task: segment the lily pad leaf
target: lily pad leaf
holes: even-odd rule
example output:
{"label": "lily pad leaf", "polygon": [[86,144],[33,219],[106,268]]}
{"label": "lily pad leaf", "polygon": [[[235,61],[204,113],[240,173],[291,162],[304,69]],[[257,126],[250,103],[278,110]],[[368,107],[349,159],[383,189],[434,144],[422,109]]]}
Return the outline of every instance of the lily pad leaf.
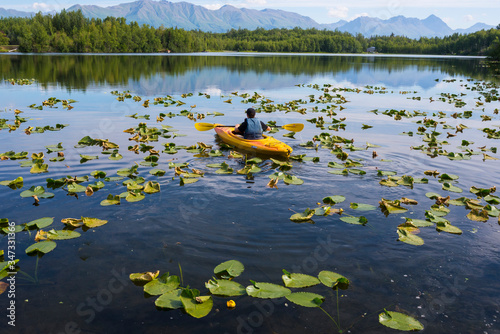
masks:
{"label": "lily pad leaf", "polygon": [[85,192],[86,191],[86,187],[76,183],[70,183],[72,184],[68,184],[67,188],[68,192],[73,193],[81,192]]}
{"label": "lily pad leaf", "polygon": [[170,276],[169,273],[166,273],[161,276],[147,283],[144,287],[144,291],[150,295],[160,295],[178,288],[180,284],[180,278],[175,275]]}
{"label": "lily pad leaf", "polygon": [[39,236],[42,241],[42,239],[53,240],[64,240],[77,238],[81,236],[79,232],[68,230],[55,230],[53,229],[47,232],[46,232],[42,230],[39,231],[37,235]]}
{"label": "lily pad leaf", "polygon": [[214,274],[221,276],[238,277],[244,270],[245,269],[243,264],[239,261],[235,260],[230,260],[222,263],[218,265],[214,268]]}
{"label": "lily pad leaf", "polygon": [[323,198],[323,203],[333,205],[344,202],[345,201],[345,197],[340,195],[333,195],[335,196],[330,196]]}
{"label": "lily pad leaf", "polygon": [[40,218],[26,223],[26,225],[28,228],[37,226],[36,227],[36,228],[41,229],[51,225],[53,222],[53,217],[43,217],[45,218]]}
{"label": "lily pad leaf", "polygon": [[448,191],[459,193],[463,192],[463,190],[462,189],[451,184],[446,182],[444,182],[442,186],[442,189]]}
{"label": "lily pad leaf", "polygon": [[159,270],[155,272],[153,272],[133,273],[129,275],[129,278],[134,284],[139,285],[143,285],[155,279],[156,279],[159,274]]}
{"label": "lily pad leaf", "polygon": [[446,221],[436,222],[436,230],[446,232],[453,234],[462,234],[462,230],[457,227],[452,225]]}
{"label": "lily pad leaf", "polygon": [[252,280],[252,284],[246,287],[247,294],[252,297],[267,299],[280,298],[285,296],[291,294],[291,290],[285,287],[275,284],[271,283],[259,282],[253,282]]}
{"label": "lily pad leaf", "polygon": [[56,247],[56,243],[54,241],[46,240],[44,241],[38,242],[28,247],[25,251],[28,254],[32,253],[37,252],[45,254],[51,251]]}
{"label": "lily pad leaf", "polygon": [[160,192],[160,184],[157,182],[152,181],[148,181],[145,186],[144,188],[144,192],[148,194],[150,194]]}
{"label": "lily pad leaf", "polygon": [[20,196],[24,198],[27,197],[31,197],[35,195],[38,196],[40,196],[45,193],[45,188],[44,190],[43,186],[32,186],[31,188],[22,192],[21,192]]}
{"label": "lily pad leaf", "polygon": [[285,175],[283,182],[288,185],[291,184],[296,185],[300,185],[304,183],[305,182],[301,179],[293,175]]}
{"label": "lily pad leaf", "polygon": [[106,200],[101,201],[101,206],[118,205],[119,205],[121,200],[120,201],[120,196],[118,195],[113,196],[112,194],[109,194]]}
{"label": "lily pad leaf", "polygon": [[190,315],[196,318],[200,318],[205,316],[209,314],[213,306],[213,300],[211,296],[199,296],[199,291],[195,289],[184,289],[181,294],[180,298],[186,312]]}
{"label": "lily pad leaf", "polygon": [[209,289],[212,294],[222,296],[238,296],[242,295],[246,293],[245,287],[240,284],[236,282],[222,279],[221,280],[211,279],[204,285]]}
{"label": "lily pad leaf", "polygon": [[183,308],[183,305],[181,300],[180,297],[182,293],[182,289],[175,289],[177,290],[170,291],[163,294],[155,300],[155,305],[160,308],[173,309],[178,309]]}
{"label": "lily pad leaf", "polygon": [[34,164],[33,164],[31,169],[30,172],[31,173],[35,174],[44,173],[48,172],[48,165],[46,164],[40,163],[36,163]]}
{"label": "lily pad leaf", "polygon": [[401,313],[392,311],[388,311],[384,309],[384,312],[379,314],[379,322],[383,325],[390,328],[403,331],[419,331],[424,329],[424,327],[419,321],[412,317]]}
{"label": "lily pad leaf", "polygon": [[289,295],[285,296],[289,301],[301,306],[308,307],[320,307],[323,302],[325,298],[322,296],[318,294],[307,292],[294,292],[296,293],[292,293]]}
{"label": "lily pad leaf", "polygon": [[82,216],[83,225],[87,226],[85,227],[93,228],[101,226],[109,222],[106,220],[102,220],[97,218],[83,217]]}
{"label": "lily pad leaf", "polygon": [[285,270],[283,270],[284,274],[282,276],[283,281],[286,287],[293,288],[303,288],[313,286],[319,284],[320,282],[316,277],[299,273],[290,273]]}
{"label": "lily pad leaf", "polygon": [[315,212],[315,210],[312,210],[308,208],[302,213],[297,213],[293,214],[290,218],[291,221],[297,222],[301,222],[309,220],[314,216]]}
{"label": "lily pad leaf", "polygon": [[379,203],[382,211],[385,215],[392,214],[403,213],[407,211],[409,210],[401,206],[400,205],[400,201],[397,200],[393,201],[387,200],[382,198],[382,199]]}
{"label": "lily pad leaf", "polygon": [[153,169],[148,172],[152,175],[158,176],[162,176],[165,175],[166,171],[161,169]]}
{"label": "lily pad leaf", "polygon": [[467,214],[467,218],[473,221],[477,221],[484,222],[488,221],[489,218],[488,211],[484,210],[473,209]]}
{"label": "lily pad leaf", "polygon": [[408,244],[419,246],[424,244],[424,240],[423,239],[404,229],[398,228],[397,232],[399,237],[398,240],[404,242]]}
{"label": "lily pad leaf", "polygon": [[23,187],[24,184],[23,177],[19,177],[14,180],[12,180],[0,181],[0,185],[8,186],[10,188],[16,190],[14,189],[19,189]]}
{"label": "lily pad leaf", "polygon": [[125,198],[127,202],[137,202],[143,200],[145,197],[145,195],[141,192],[128,191],[128,193]]}
{"label": "lily pad leaf", "polygon": [[369,204],[355,203],[350,203],[350,208],[356,210],[363,211],[367,211],[374,210],[377,208],[374,206]]}
{"label": "lily pad leaf", "polygon": [[342,221],[350,224],[361,225],[366,225],[368,222],[367,218],[363,216],[357,217],[352,216],[348,217],[349,216],[344,216],[339,219]]}
{"label": "lily pad leaf", "polygon": [[321,271],[318,276],[318,277],[322,284],[328,287],[333,288],[339,287],[339,288],[343,289],[347,289],[347,288],[349,284],[349,280],[344,276],[334,272],[328,271]]}

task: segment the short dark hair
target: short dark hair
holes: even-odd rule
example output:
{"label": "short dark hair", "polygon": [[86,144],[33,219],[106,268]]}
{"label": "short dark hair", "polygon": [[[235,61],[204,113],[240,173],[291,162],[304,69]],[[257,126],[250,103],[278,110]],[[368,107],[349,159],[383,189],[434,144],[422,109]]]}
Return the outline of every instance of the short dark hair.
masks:
{"label": "short dark hair", "polygon": [[256,113],[255,109],[251,108],[248,108],[246,111],[246,113],[249,118],[253,118],[256,114]]}

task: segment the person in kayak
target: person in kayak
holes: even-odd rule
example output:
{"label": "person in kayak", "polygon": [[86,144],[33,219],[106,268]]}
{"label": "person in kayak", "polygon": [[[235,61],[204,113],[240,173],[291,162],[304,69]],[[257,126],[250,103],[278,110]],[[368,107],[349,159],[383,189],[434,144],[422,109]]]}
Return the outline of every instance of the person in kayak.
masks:
{"label": "person in kayak", "polygon": [[262,139],[264,135],[262,135],[264,131],[268,131],[271,129],[266,124],[259,120],[255,117],[256,111],[252,108],[248,108],[246,111],[247,117],[242,124],[236,125],[233,131],[234,134],[241,134],[246,139]]}

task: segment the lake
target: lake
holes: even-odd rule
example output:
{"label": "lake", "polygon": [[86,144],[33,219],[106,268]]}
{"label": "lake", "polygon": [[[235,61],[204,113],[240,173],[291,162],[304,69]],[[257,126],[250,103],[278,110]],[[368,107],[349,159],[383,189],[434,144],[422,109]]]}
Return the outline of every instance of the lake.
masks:
{"label": "lake", "polygon": [[[0,212],[0,217],[18,225],[19,233],[2,236],[0,250],[5,250],[3,261],[19,260],[6,291],[0,297],[0,306],[4,311],[15,301],[15,329],[4,315],[1,327],[16,333],[339,333],[392,333],[396,331],[379,323],[379,314],[385,310],[404,313],[420,321],[426,333],[499,333],[500,230],[495,189],[500,178],[498,78],[481,58],[449,57],[254,54],[244,53],[169,55],[0,55],[0,171]],[[181,286],[199,290],[204,297],[211,294],[204,284],[214,277],[214,267],[228,260],[241,261],[245,270],[233,280],[246,287],[253,281],[283,285],[283,270],[317,277],[322,270],[337,273],[350,280],[347,289],[333,289],[322,284],[291,291],[316,293],[325,298],[321,308],[299,306],[286,298],[262,299],[243,295],[234,297],[212,296],[213,307],[207,316],[197,319],[179,309],[168,310],[155,307],[155,298],[128,279],[131,273],[154,272],[179,276]],[[259,155],[254,173],[243,174],[245,159],[224,146],[214,131],[196,131],[194,121],[232,125],[242,122],[248,107],[256,108],[262,121],[279,124],[302,123],[305,130],[294,134],[282,129],[272,135],[294,148],[290,160]],[[25,254],[37,238],[37,222],[23,225],[45,217],[38,225],[44,231],[75,238],[55,241],[56,247],[51,252]],[[61,220],[82,217],[98,218],[109,222],[93,228],[69,228]],[[266,186],[275,175],[295,177],[292,185],[278,179],[277,189]],[[145,194],[139,188],[148,182],[161,190]],[[36,201],[27,190],[42,185],[45,195],[38,189]],[[204,172],[202,178],[193,176],[192,168]],[[225,302],[234,300],[237,307],[229,309]],[[93,183],[93,194],[83,192]],[[120,205],[110,205],[121,194]],[[22,176],[24,182],[9,182]]]}

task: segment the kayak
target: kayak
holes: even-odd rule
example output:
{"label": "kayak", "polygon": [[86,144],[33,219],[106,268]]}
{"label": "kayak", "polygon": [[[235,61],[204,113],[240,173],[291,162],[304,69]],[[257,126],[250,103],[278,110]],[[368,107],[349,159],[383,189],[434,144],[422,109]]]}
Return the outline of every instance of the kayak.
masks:
{"label": "kayak", "polygon": [[233,134],[234,127],[224,127],[216,125],[215,124],[214,128],[217,134],[218,134],[222,141],[248,151],[257,153],[266,154],[288,156],[292,153],[292,148],[286,144],[278,140],[273,137],[264,135],[264,139],[245,139],[240,135]]}

